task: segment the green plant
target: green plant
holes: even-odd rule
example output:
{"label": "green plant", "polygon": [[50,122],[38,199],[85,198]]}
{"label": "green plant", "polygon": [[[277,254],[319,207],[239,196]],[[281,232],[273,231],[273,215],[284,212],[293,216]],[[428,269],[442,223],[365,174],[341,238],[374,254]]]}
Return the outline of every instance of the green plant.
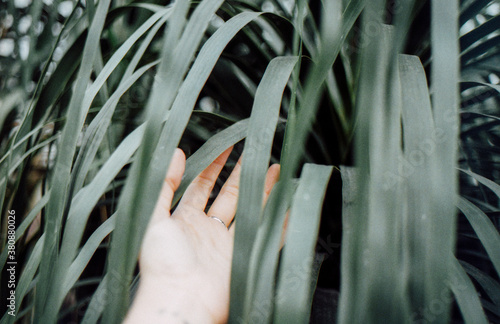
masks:
{"label": "green plant", "polygon": [[[308,322],[316,280],[334,275],[317,270],[323,254],[314,252],[319,230],[321,240],[342,228],[342,248],[339,321],[345,323],[385,320],[398,323],[415,321],[446,322],[460,315],[451,313],[453,297],[466,323],[494,321],[499,317],[498,215],[498,124],[498,2],[481,0],[387,1],[224,1],[220,0],[131,2],[103,0],[73,3],[73,11],[63,15],[52,9],[64,4],[35,1],[28,11],[34,22],[44,21],[41,33],[33,22],[29,29],[30,49],[27,60],[2,59],[2,68],[10,77],[1,80],[2,158],[0,162],[2,215],[15,210],[18,270],[16,294],[17,318],[4,313],[2,324],[16,321],[49,323],[70,321],[117,323],[124,316],[137,282],[136,260],[140,242],[174,149],[180,145],[188,154],[186,174],[174,200],[178,200],[191,180],[228,147],[236,144],[236,151],[243,152],[242,184],[237,215],[231,289],[230,322]],[[356,197],[352,205],[344,205],[343,215],[329,213],[332,197],[326,190],[333,166],[354,165],[356,169],[342,168],[343,195]],[[263,210],[260,193],[269,161],[282,163],[281,178]],[[291,206],[286,245],[280,252],[280,239],[286,211]],[[25,13],[11,4],[2,15],[17,22]],[[8,249],[4,239],[1,260],[3,281],[6,275]],[[460,217],[456,229],[456,204],[467,218]],[[2,233],[7,233],[7,218],[2,218]],[[45,163],[37,162],[46,153]]]}

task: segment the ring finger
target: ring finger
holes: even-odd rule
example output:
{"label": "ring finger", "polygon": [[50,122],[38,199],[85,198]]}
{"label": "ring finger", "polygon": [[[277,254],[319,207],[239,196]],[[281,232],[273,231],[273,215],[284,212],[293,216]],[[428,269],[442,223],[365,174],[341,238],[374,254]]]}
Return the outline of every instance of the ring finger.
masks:
{"label": "ring finger", "polygon": [[241,170],[241,156],[229,177],[226,181],[214,202],[207,213],[208,217],[212,216],[218,218],[224,222],[228,227],[234,217],[236,210],[238,197],[239,187],[239,182]]}

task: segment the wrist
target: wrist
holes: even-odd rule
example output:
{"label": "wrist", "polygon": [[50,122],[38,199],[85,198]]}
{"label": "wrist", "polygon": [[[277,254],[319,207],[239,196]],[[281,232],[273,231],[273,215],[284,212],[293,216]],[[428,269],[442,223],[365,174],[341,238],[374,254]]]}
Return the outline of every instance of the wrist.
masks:
{"label": "wrist", "polygon": [[146,278],[141,279],[136,295],[124,323],[129,324],[138,323],[215,323],[212,315],[202,302],[198,300],[192,289],[186,289],[185,285],[165,280],[165,278]]}

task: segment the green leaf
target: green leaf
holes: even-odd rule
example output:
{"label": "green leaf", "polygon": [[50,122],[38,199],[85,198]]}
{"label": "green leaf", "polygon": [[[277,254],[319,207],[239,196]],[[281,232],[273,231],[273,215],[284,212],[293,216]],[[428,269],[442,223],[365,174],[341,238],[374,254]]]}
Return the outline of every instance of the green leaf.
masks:
{"label": "green leaf", "polygon": [[67,293],[71,289],[85,269],[85,268],[99,246],[106,236],[108,236],[115,227],[116,223],[116,214],[111,215],[104,223],[97,228],[87,240],[78,255],[72,263],[66,272],[63,284],[62,291]]}
{"label": "green leaf", "polygon": [[487,53],[491,50],[497,48],[500,41],[500,36],[494,36],[494,37],[487,39],[476,46],[470,49],[461,55],[461,65],[466,69],[469,65],[473,64],[475,59]]}
{"label": "green leaf", "polygon": [[311,72],[307,77],[303,97],[300,103],[296,118],[296,122],[292,122],[287,125],[285,141],[283,145],[283,164],[281,177],[292,178],[303,155],[305,141],[318,108],[322,86],[339,52],[347,34],[346,32],[355,21],[364,5],[364,0],[352,0],[340,19],[340,3],[332,1],[326,2],[322,15],[322,21],[320,33],[320,50],[315,60],[315,64]]}
{"label": "green leaf", "polygon": [[[18,282],[16,289],[16,313],[19,312],[19,308],[30,286],[41,261],[42,253],[42,249],[45,242],[45,234],[43,234],[38,240],[29,257],[23,270]],[[16,316],[11,316],[6,313],[5,314],[1,321],[3,323],[14,323]]]}
{"label": "green leaf", "polygon": [[469,20],[476,17],[491,1],[492,0],[474,0],[476,1],[471,1],[469,5],[464,9],[461,11],[460,18],[460,27],[464,24]]}
{"label": "green leaf", "polygon": [[[500,23],[500,16],[495,16],[497,17],[492,18],[478,27],[474,29],[468,33],[460,37],[460,47],[462,51],[463,51],[478,41],[497,31],[498,31],[498,27]],[[455,39],[450,37],[446,37],[449,39]]]}
{"label": "green leaf", "polygon": [[84,98],[85,90],[88,84],[99,44],[100,37],[110,0],[103,0],[99,2],[96,14],[90,27],[88,37],[83,52],[83,57],[75,86],[75,91],[72,96],[68,109],[66,123],[61,135],[61,141],[58,147],[58,153],[54,169],[55,171],[52,181],[52,199],[48,201],[46,213],[47,217],[44,230],[46,239],[43,248],[40,269],[40,285],[36,295],[35,304],[35,315],[41,322],[50,323],[55,321],[57,313],[53,309],[57,309],[53,303],[57,303],[58,293],[56,287],[51,284],[54,280],[52,267],[57,258],[57,249],[60,239],[60,231],[66,200],[67,189],[70,179],[70,172],[79,133],[82,128],[87,111],[80,108]]}
{"label": "green leaf", "polygon": [[[18,168],[23,167],[23,163],[25,163],[28,158],[32,156],[32,154],[38,151],[42,148],[46,146],[59,138],[59,135],[55,135],[35,145],[22,154],[19,158],[14,161],[6,173],[10,175],[14,173]],[[3,176],[0,180],[0,185],[5,185],[8,178]],[[11,153],[9,157],[13,155]],[[3,165],[7,166],[6,164]]]}
{"label": "green leaf", "polygon": [[[50,197],[50,191],[41,197],[41,198],[31,210],[17,227],[15,237],[16,244],[22,236],[32,223],[36,217],[45,206]],[[8,254],[8,249],[4,249],[0,257],[0,269],[3,269],[7,260]]]}
{"label": "green leaf", "polygon": [[[111,274],[105,274],[97,288],[94,293],[90,301],[84,316],[82,320],[82,324],[94,324],[98,322],[100,317],[106,306],[107,302],[109,302],[109,298],[113,298],[116,296],[114,290],[108,290],[109,280]],[[119,284],[119,282],[115,282],[114,285]]]}
{"label": "green leaf", "polygon": [[311,308],[313,287],[316,281],[312,276],[312,269],[324,196],[332,170],[332,166],[323,166],[306,164],[303,169],[299,185],[295,194],[287,227],[285,244],[278,277],[276,306],[273,323],[308,323]]}
{"label": "green leaf", "polygon": [[248,289],[245,300],[245,314],[238,318],[240,321],[249,322],[267,323],[271,322],[272,316],[273,306],[275,302],[275,284],[282,238],[286,212],[289,208],[292,195],[296,188],[295,183],[282,180],[275,184],[270,194],[263,213],[263,222],[258,229],[253,246],[248,264],[249,272],[247,280],[247,285]]}
{"label": "green leaf", "polygon": [[244,119],[225,129],[212,137],[199,149],[191,156],[187,159],[185,171],[181,183],[175,193],[172,204],[174,206],[180,199],[191,182],[204,170],[220,155],[228,148],[240,141],[246,136],[248,127],[248,119]]}
{"label": "green leaf", "polygon": [[500,275],[500,256],[498,252],[500,248],[500,235],[494,224],[491,221],[480,209],[466,199],[461,197],[457,205],[467,218],[477,235],[485,249],[498,274]]}
{"label": "green leaf", "polygon": [[500,283],[487,274],[470,264],[464,261],[460,261],[460,263],[466,272],[476,280],[480,284],[482,288],[491,300],[496,306],[500,306]]}
{"label": "green leaf", "polygon": [[124,80],[131,76],[139,63],[144,54],[158,32],[161,27],[163,26],[170,16],[169,14],[165,14],[159,21],[155,23],[155,24],[148,33],[148,34],[145,38],[141,43],[138,49],[136,50],[134,55],[127,67],[121,79]]}
{"label": "green leaf", "polygon": [[250,256],[251,251],[248,247],[253,245],[254,239],[261,219],[262,194],[264,186],[265,178],[270,159],[272,142],[278,120],[283,92],[293,68],[297,61],[297,57],[279,57],[272,60],[269,64],[257,90],[248,128],[249,130],[246,141],[242,159],[241,183],[239,192],[238,205],[236,216],[235,243],[232,264],[230,304],[230,321],[234,321],[240,316],[248,316],[251,306],[245,303],[245,296],[250,293],[251,287],[247,286],[248,269],[246,263]]}
{"label": "green leaf", "polygon": [[[356,123],[355,162],[357,174],[349,183],[356,184],[354,201],[349,215],[343,213],[343,222],[341,278],[341,290],[338,318],[339,323],[354,323],[375,322],[381,318],[390,323],[400,323],[409,317],[409,301],[405,296],[403,236],[401,232],[405,201],[404,188],[400,182],[387,182],[387,174],[397,172],[402,155],[401,142],[401,103],[405,88],[400,84],[396,66],[392,63],[397,56],[397,41],[392,26],[383,25],[385,1],[371,1],[366,3],[362,18],[363,24],[364,45],[361,55],[360,71],[356,102],[357,118]],[[378,31],[374,35],[373,28]]]}
{"label": "green leaf", "polygon": [[480,175],[468,170],[460,169],[458,169],[462,172],[472,177],[479,182],[487,187],[491,190],[500,198],[500,185]]}
{"label": "green leaf", "polygon": [[121,97],[145,72],[158,64],[158,60],[142,67],[126,79],[122,80],[118,88],[106,102],[97,115],[92,121],[85,132],[83,143],[74,165],[72,177],[74,182],[72,185],[71,190],[77,192],[82,187],[94,158],[99,148],[111,122],[112,117],[116,107]]}
{"label": "green leaf", "polygon": [[481,82],[473,81],[469,81],[465,80],[461,82],[461,84],[469,88],[469,87],[480,86],[485,86],[497,91],[498,92],[500,93],[500,85],[498,85],[490,83]]}
{"label": "green leaf", "polygon": [[[129,154],[124,156],[114,154],[107,162],[98,173],[96,181],[93,181],[89,187],[79,191],[72,201],[68,214],[67,220],[61,245],[60,255],[55,265],[55,270],[56,276],[63,278],[67,276],[68,269],[78,249],[88,218],[98,199],[103,195],[111,181],[121,169],[128,161],[137,148],[138,140],[135,145],[126,146]],[[83,150],[86,154],[85,159],[82,164],[76,163],[72,173],[78,178],[75,174],[82,173],[86,173],[110,123],[112,115],[120,97],[126,92],[131,85],[149,69],[157,64],[153,62],[142,67],[138,70],[129,78],[122,83],[105,104],[99,113],[88,128],[87,138],[83,139],[89,142]],[[65,297],[69,290],[62,288],[63,282],[58,281],[53,284],[57,288],[58,292],[57,302],[54,303],[54,308],[59,308],[62,304]],[[101,171],[109,169],[110,162],[114,171],[104,173]],[[129,141],[123,142],[130,142],[135,137],[128,137]],[[85,176],[80,177],[82,183]],[[107,71],[106,66],[102,71]]]}
{"label": "green leaf", "polygon": [[[458,195],[458,177],[456,169],[458,158],[459,109],[460,95],[458,82],[460,78],[459,63],[459,5],[457,0],[431,0],[431,44],[432,48],[431,83],[432,103],[435,127],[436,134],[436,157],[437,163],[433,176],[434,190],[432,216],[432,224],[429,228],[433,242],[433,248],[428,249],[428,258],[433,261],[432,265],[429,264],[426,273],[432,274],[432,281],[427,281],[426,290],[431,298],[438,298],[445,287],[443,282],[450,268],[450,257],[447,253],[454,249],[456,237],[456,203]],[[447,310],[437,315],[436,322],[448,322],[450,317],[449,303],[446,303]],[[439,245],[439,249],[434,248]]]}
{"label": "green leaf", "polygon": [[[443,263],[443,256],[431,255],[427,252],[436,245],[436,234],[432,228],[437,225],[434,221],[439,212],[437,205],[442,203],[438,200],[430,197],[439,197],[439,193],[435,190],[436,182],[434,182],[437,163],[436,147],[437,141],[430,99],[425,72],[418,57],[405,55],[399,55],[399,70],[402,92],[402,117],[404,132],[404,161],[408,162],[397,172],[388,174],[387,181],[398,181],[406,183],[407,193],[407,208],[402,225],[405,229],[403,237],[404,250],[407,255],[408,292],[410,296],[410,306],[414,312],[429,306],[435,296],[431,295],[427,286],[435,284],[433,280],[439,280],[439,277],[423,276],[438,263]],[[443,249],[440,253],[448,253]]]}
{"label": "green leaf", "polygon": [[470,279],[456,258],[453,258],[450,270],[451,270],[451,276],[454,280],[450,283],[450,287],[454,295],[464,319],[465,323],[485,324],[489,323],[480,302],[477,291],[476,291],[474,286]]}

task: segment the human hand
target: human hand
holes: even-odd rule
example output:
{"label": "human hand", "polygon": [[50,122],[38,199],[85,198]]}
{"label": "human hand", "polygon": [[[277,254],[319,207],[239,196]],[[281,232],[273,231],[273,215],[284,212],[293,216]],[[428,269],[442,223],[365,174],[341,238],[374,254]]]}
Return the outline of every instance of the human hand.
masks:
{"label": "human hand", "polygon": [[[228,231],[221,222],[208,216],[215,216],[227,225],[233,221],[237,205],[241,164],[240,159],[207,213],[204,212],[207,202],[216,180],[230,153],[230,148],[220,156],[191,183],[173,214],[170,213],[172,198],[181,181],[185,166],[185,156],[181,150],[177,149],[174,155],[158,202],[144,238],[139,260],[141,279],[137,295],[125,321],[129,323],[160,323],[164,322],[201,323],[223,323],[227,321],[229,306],[229,292],[231,265],[234,235],[234,225]],[[269,168],[266,178],[264,194],[264,202],[279,177],[279,165],[274,165]]]}

